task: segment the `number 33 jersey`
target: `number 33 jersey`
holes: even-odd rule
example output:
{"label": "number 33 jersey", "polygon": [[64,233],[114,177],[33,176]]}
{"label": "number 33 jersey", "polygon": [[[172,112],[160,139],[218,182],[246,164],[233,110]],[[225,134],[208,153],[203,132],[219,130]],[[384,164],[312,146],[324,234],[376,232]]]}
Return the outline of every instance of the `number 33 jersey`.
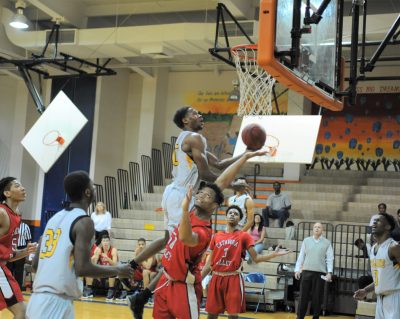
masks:
{"label": "number 33 jersey", "polygon": [[239,269],[246,252],[251,246],[254,246],[254,241],[252,237],[246,232],[239,230],[237,230],[232,233],[224,232],[220,232],[214,235],[211,241],[210,246],[210,250],[212,250],[212,254],[211,267],[213,271],[222,272],[233,272]]}
{"label": "number 33 jersey", "polygon": [[76,222],[81,218],[88,217],[85,211],[79,208],[61,210],[49,220],[44,231],[41,241],[38,268],[33,287],[33,293],[41,293],[45,292],[68,296],[74,298],[79,298],[82,294],[83,285],[81,280],[76,277],[74,266],[74,254],[73,256],[74,243],[71,237],[72,229]]}

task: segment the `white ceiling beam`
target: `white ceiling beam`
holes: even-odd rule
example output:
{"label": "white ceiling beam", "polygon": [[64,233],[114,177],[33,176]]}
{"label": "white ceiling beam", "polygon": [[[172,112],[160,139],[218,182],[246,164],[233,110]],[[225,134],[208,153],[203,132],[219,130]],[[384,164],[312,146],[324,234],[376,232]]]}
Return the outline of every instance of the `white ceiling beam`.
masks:
{"label": "white ceiling beam", "polygon": [[83,1],[75,0],[62,1],[46,0],[26,0],[31,4],[54,19],[61,18],[61,22],[64,21],[68,22],[78,28],[82,28],[86,27],[86,18],[84,15],[84,9],[82,6]]}
{"label": "white ceiling beam", "polygon": [[217,4],[217,0],[202,1],[196,0],[173,0],[169,1],[146,1],[135,3],[102,4],[90,5],[86,7],[85,15],[88,17],[99,16],[109,16],[120,15],[156,13],[181,12],[189,11],[212,10],[216,9]]}
{"label": "white ceiling beam", "polygon": [[144,78],[150,79],[154,79],[154,76],[151,71],[152,70],[148,71],[143,68],[135,66],[129,66],[129,70],[130,69],[135,72],[142,76]]}
{"label": "white ceiling beam", "polygon": [[223,3],[236,18],[244,18],[250,20],[254,19],[255,9],[252,3],[252,1],[244,0],[222,0],[219,2]]}

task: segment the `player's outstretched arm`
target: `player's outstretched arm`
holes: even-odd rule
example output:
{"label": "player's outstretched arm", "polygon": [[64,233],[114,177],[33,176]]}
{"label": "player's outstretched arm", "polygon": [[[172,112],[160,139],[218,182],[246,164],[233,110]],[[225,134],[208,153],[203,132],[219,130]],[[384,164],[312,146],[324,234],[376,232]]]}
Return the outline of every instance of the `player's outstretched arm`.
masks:
{"label": "player's outstretched arm", "polygon": [[247,216],[246,224],[243,226],[242,231],[246,232],[250,229],[253,224],[254,220],[254,203],[253,199],[249,198],[246,199],[245,205]]}
{"label": "player's outstretched arm", "polygon": [[273,252],[267,255],[258,255],[253,246],[251,246],[248,250],[249,253],[253,261],[257,263],[261,262],[265,262],[277,257],[286,255],[291,252],[290,251],[286,249],[282,249],[278,246]]}
{"label": "player's outstretched arm", "polygon": [[133,270],[130,265],[112,266],[100,266],[92,264],[90,254],[90,244],[94,234],[94,226],[93,221],[89,218],[82,218],[76,222],[72,230],[72,238],[74,241],[74,263],[77,276],[91,277],[95,278],[97,277],[106,278],[116,276],[123,277],[131,277],[133,274]]}
{"label": "player's outstretched arm", "polygon": [[202,281],[211,271],[211,263],[213,251],[211,250],[209,255],[207,257],[205,266],[203,268],[202,273],[201,271]]}
{"label": "player's outstretched arm", "polygon": [[362,289],[357,290],[354,294],[353,297],[353,298],[357,300],[361,300],[365,299],[368,293],[373,291],[374,289],[374,283],[371,283],[371,284]]}
{"label": "player's outstretched arm", "polygon": [[183,243],[183,244],[187,246],[192,247],[196,246],[198,243],[198,234],[193,232],[192,231],[192,227],[190,222],[189,207],[190,202],[192,197],[193,190],[192,186],[189,186],[188,190],[184,199],[182,203],[182,212],[181,221],[178,230],[179,238]]}
{"label": "player's outstretched arm", "polygon": [[215,184],[222,190],[223,190],[229,186],[234,179],[236,175],[239,171],[241,167],[245,164],[247,160],[253,157],[265,155],[268,151],[264,151],[258,150],[260,151],[250,152],[246,152],[237,160],[233,163],[221,173],[221,175],[216,179]]}

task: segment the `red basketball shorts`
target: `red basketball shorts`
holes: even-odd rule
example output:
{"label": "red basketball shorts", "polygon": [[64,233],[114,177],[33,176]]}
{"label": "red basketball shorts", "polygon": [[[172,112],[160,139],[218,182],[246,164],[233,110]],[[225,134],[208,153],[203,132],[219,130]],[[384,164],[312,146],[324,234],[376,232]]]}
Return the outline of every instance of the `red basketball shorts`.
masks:
{"label": "red basketball shorts", "polygon": [[169,281],[163,274],[159,282],[154,295],[154,299],[153,318],[162,319],[172,319],[176,318],[183,319],[199,319],[199,309],[202,293],[201,283],[193,285],[180,282]]}
{"label": "red basketball shorts", "polygon": [[9,269],[2,263],[0,263],[0,288],[1,292],[0,297],[0,310],[10,307],[20,302],[24,301],[21,290],[17,282],[12,275]]}
{"label": "red basketball shorts", "polygon": [[224,276],[213,275],[211,280],[209,284],[207,296],[206,311],[211,314],[221,314],[225,312],[225,311],[229,314],[235,314],[242,313],[246,311],[245,295],[244,288],[244,281],[241,275],[237,274],[238,275]]}

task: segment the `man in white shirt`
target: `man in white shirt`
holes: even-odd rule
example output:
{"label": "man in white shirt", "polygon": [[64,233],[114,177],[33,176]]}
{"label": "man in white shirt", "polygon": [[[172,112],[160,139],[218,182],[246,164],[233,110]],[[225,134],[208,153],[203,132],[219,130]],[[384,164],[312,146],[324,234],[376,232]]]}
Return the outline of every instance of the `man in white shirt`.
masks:
{"label": "man in white shirt", "polygon": [[275,192],[268,197],[266,205],[266,208],[262,210],[263,217],[264,221],[264,226],[269,228],[269,218],[275,219],[279,219],[279,228],[283,228],[285,222],[290,216],[289,210],[291,209],[291,203],[289,198],[287,194],[281,192],[281,185],[279,181],[274,181],[273,187]]}
{"label": "man in white shirt", "polygon": [[300,297],[299,306],[297,312],[297,319],[304,319],[306,313],[310,295],[312,296],[313,319],[318,319],[320,313],[322,300],[321,296],[323,295],[322,290],[325,280],[329,282],[332,281],[333,264],[334,256],[331,242],[322,236],[323,228],[322,224],[317,222],[313,227],[313,235],[304,239],[301,248],[295,267],[295,277],[298,281],[301,277],[300,290]]}

